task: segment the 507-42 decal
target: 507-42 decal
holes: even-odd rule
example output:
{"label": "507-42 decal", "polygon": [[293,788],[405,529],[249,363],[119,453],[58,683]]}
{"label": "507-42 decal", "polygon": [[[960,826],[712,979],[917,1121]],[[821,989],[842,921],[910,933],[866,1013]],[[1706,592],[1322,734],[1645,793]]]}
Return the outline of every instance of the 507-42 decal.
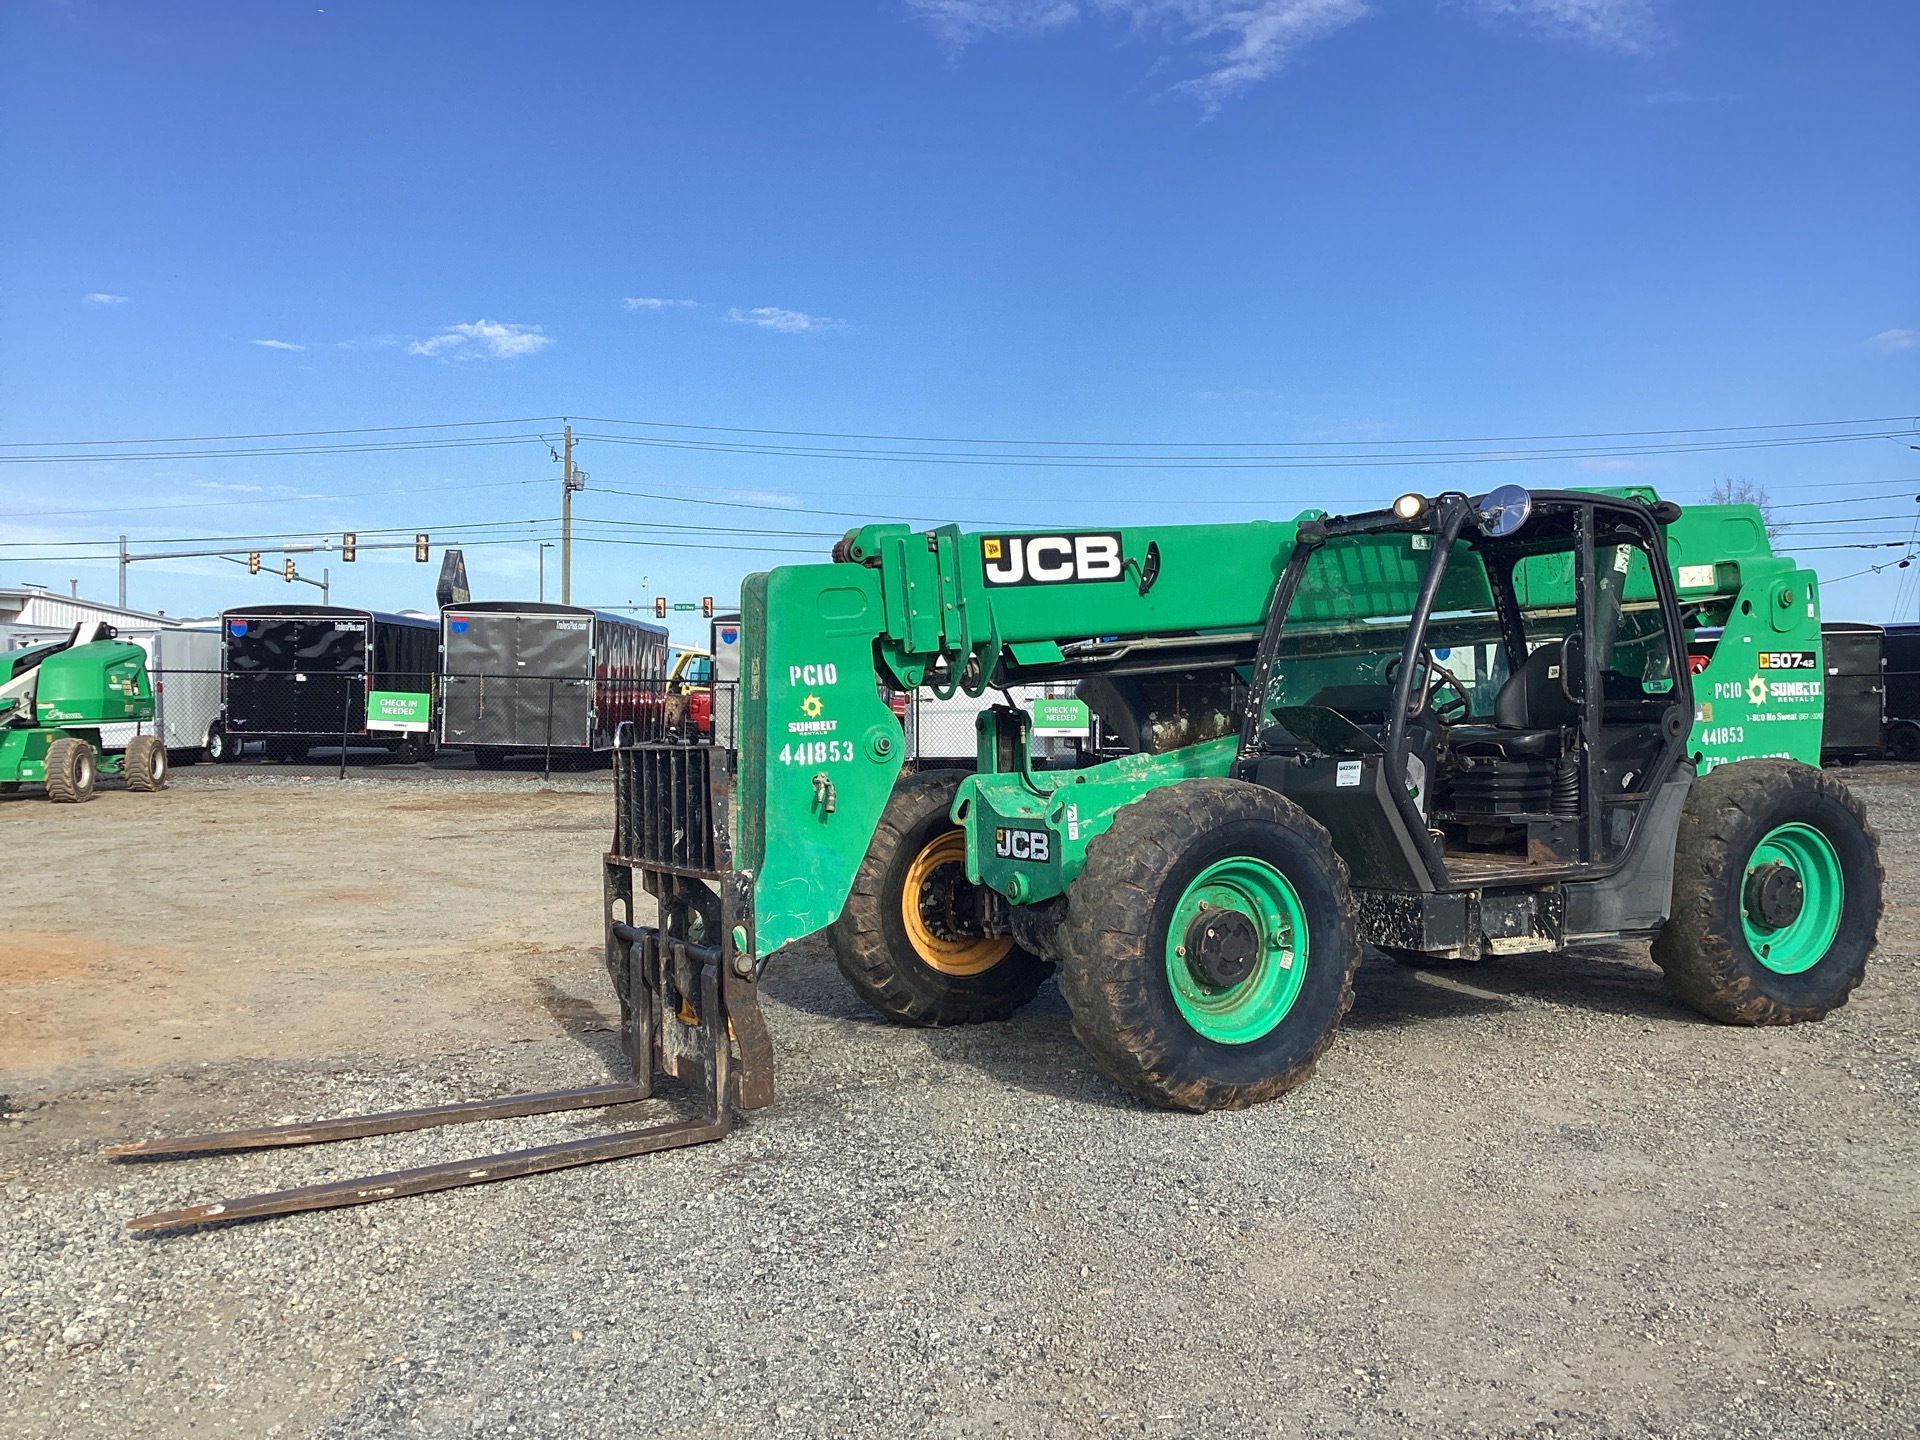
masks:
{"label": "507-42 decal", "polygon": [[778,757],[780,763],[807,765],[851,761],[855,758],[853,742],[834,740],[829,741],[803,742],[783,745]]}

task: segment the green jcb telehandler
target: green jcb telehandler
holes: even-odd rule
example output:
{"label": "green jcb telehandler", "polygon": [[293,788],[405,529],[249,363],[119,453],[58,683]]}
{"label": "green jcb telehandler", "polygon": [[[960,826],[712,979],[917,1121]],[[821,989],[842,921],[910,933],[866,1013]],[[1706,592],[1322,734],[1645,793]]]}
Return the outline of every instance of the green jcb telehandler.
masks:
{"label": "green jcb telehandler", "polygon": [[49,800],[72,804],[92,799],[98,774],[124,775],[129,790],[149,792],[164,788],[168,771],[168,754],[161,738],[147,733],[132,736],[122,754],[102,753],[100,725],[152,720],[154,700],[144,654],[138,646],[113,639],[113,630],[99,621],[81,622],[67,639],[0,654],[0,792],[16,792],[26,783],[42,783]]}
{"label": "green jcb telehandler", "polygon": [[[745,582],[739,694],[716,694],[716,745],[627,730],[616,752],[616,831],[605,861],[606,947],[634,1078],[626,1085],[129,1148],[137,1155],[277,1143],[642,1099],[663,1072],[699,1087],[706,1109],[698,1119],[415,1171],[141,1218],[140,1229],[357,1202],[710,1140],[772,1097],[772,1055],[756,996],[769,956],[821,930],[853,988],[889,1020],[924,1027],[1008,1018],[1056,971],[1076,1034],[1106,1076],[1152,1104],[1200,1111],[1268,1101],[1307,1078],[1347,1009],[1364,944],[1411,963],[1550,952],[1644,936],[1680,997],[1712,1018],[1745,1025],[1818,1019],[1847,1000],[1875,943],[1883,887],[1875,837],[1850,792],[1819,770],[1823,677],[1817,577],[1773,552],[1753,506],[1678,507],[1647,490],[1532,492],[1506,485],[1482,496],[1406,494],[1382,511],[1277,522],[989,535],[872,524],[847,534],[829,564],[782,567]],[[926,686],[942,697],[1073,683],[1095,723],[1072,755],[1035,756],[1031,714],[1010,700],[981,709],[973,773],[903,773],[903,733],[887,695]],[[657,924],[641,924],[639,892],[657,899]]]}

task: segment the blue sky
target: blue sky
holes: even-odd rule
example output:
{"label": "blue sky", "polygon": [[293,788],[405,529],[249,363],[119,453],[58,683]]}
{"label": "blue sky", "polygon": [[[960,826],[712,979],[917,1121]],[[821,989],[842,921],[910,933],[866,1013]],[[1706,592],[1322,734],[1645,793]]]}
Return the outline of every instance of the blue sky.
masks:
{"label": "blue sky", "polygon": [[[110,597],[116,572],[93,541],[188,549],[206,537],[427,531],[464,542],[476,593],[526,596],[558,509],[557,416],[582,416],[584,439],[574,599],[602,605],[731,593],[745,571],[819,554],[856,514],[1027,526],[1225,519],[1382,504],[1404,489],[1648,481],[1685,502],[1730,475],[1769,489],[1809,561],[1836,578],[1901,554],[1812,547],[1909,538],[1920,482],[1913,422],[1678,437],[1669,435],[1439,447],[1415,442],[1870,420],[1920,413],[1920,9],[1909,3],[1687,3],[1665,0],[874,0],[838,4],[125,4],[12,0],[0,7],[0,442],[1,578]],[[132,566],[130,601],[179,613],[318,594],[208,559]],[[435,570],[398,551],[298,559],[345,603],[429,606]],[[1832,583],[1830,616],[1916,618],[1920,565]],[[491,428],[163,447],[78,445],[50,464],[44,444],[483,422]],[[457,438],[501,444],[296,455],[205,452]],[[974,446],[736,433],[757,430],[1011,442]],[[1528,455],[1508,463],[1402,464],[1440,450]],[[1218,469],[1223,454],[1287,464]],[[1235,441],[1315,449],[1221,450]]]}

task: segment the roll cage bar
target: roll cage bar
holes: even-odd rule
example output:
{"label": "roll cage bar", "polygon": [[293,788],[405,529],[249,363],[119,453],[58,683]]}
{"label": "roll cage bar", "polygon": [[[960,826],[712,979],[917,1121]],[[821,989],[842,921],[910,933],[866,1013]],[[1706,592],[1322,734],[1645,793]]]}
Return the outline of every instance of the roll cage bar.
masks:
{"label": "roll cage bar", "polygon": [[[1406,759],[1412,685],[1437,595],[1456,541],[1515,556],[1566,551],[1566,536],[1537,536],[1542,514],[1571,509],[1576,576],[1575,600],[1582,670],[1579,698],[1584,814],[1582,853],[1584,873],[1595,878],[1615,872],[1632,852],[1632,836],[1612,863],[1598,863],[1600,815],[1594,782],[1603,706],[1595,597],[1599,594],[1596,552],[1601,514],[1613,520],[1612,530],[1642,540],[1674,663],[1672,696],[1664,744],[1641,789],[1656,793],[1681,760],[1694,713],[1682,618],[1661,528],[1678,517],[1678,506],[1578,491],[1535,491],[1531,517],[1510,536],[1492,540],[1479,535],[1476,503],[1461,492],[1446,492],[1430,500],[1411,519],[1390,509],[1300,522],[1292,554],[1279,580],[1255,657],[1242,724],[1240,754],[1243,760],[1261,754],[1269,691],[1288,616],[1311,554],[1330,540],[1352,536],[1395,533],[1432,535],[1431,557],[1417,593],[1390,698],[1382,764],[1397,813],[1421,859],[1433,891],[1455,888],[1442,854],[1408,789]],[[1489,565],[1488,577],[1511,671],[1527,658],[1525,628],[1508,565]]]}

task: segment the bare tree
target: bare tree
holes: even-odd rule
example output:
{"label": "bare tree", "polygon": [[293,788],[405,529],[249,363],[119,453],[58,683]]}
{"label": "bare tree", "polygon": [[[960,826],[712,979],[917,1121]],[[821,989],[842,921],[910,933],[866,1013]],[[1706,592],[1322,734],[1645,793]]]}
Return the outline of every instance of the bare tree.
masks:
{"label": "bare tree", "polygon": [[1785,524],[1775,519],[1766,489],[1744,478],[1724,477],[1715,483],[1709,497],[1709,504],[1750,504],[1759,509],[1770,544],[1776,543],[1784,532]]}

